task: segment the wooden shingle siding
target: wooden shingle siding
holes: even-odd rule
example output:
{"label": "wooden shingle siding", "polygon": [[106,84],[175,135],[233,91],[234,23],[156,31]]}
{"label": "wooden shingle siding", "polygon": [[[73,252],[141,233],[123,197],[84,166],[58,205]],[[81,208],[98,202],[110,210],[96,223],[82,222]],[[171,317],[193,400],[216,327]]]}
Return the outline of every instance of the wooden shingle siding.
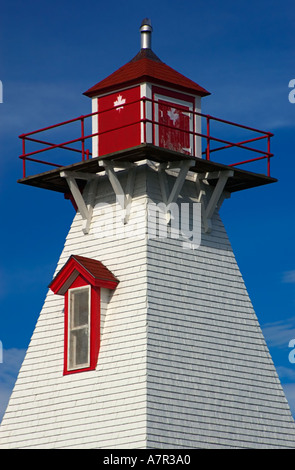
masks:
{"label": "wooden shingle siding", "polygon": [[[63,376],[64,306],[64,297],[48,292],[46,298],[0,429],[0,447],[25,448],[118,448],[123,447],[134,448],[146,447],[146,257],[145,240],[124,238],[115,243],[113,239],[101,236],[94,230],[97,217],[96,212],[108,222],[109,214],[101,215],[101,210],[94,209],[91,232],[87,236],[83,235],[81,228],[81,218],[79,212],[75,217],[68,235],[55,274],[61,269],[71,254],[77,254],[101,261],[121,280],[115,292],[110,294],[107,308],[104,294],[103,299],[100,352],[96,370],[67,376]],[[105,180],[98,189],[96,203],[103,201],[115,205],[114,195],[110,188],[109,182]],[[142,205],[145,176],[143,173],[137,180],[133,204],[134,211],[138,203]],[[145,213],[138,209],[136,215],[139,224],[145,224]]]}
{"label": "wooden shingle siding", "polygon": [[[84,235],[81,229],[82,221],[79,213],[75,216],[54,274],[62,268],[72,253],[101,261],[120,281],[114,293],[102,289],[101,342],[96,370],[63,376],[64,320],[64,297],[48,292],[0,429],[0,448],[186,448],[295,447],[294,422],[224,228],[218,214],[214,214],[212,234],[202,234],[201,246],[194,250],[183,248],[182,239],[156,239],[148,237],[147,201],[161,202],[161,195],[157,172],[143,164],[137,171],[130,220],[115,237],[108,232],[108,224],[122,215],[108,180],[103,178],[98,184],[94,210],[89,234]],[[196,201],[196,190],[193,182],[187,179],[178,201]],[[141,228],[140,235],[134,237],[131,229],[135,223]],[[127,174],[122,173],[119,178],[124,188]],[[97,205],[102,202],[110,204],[107,211]],[[173,181],[172,175],[168,180],[171,188]]]}
{"label": "wooden shingle siding", "polygon": [[[148,364],[147,400],[148,406],[148,447],[165,448],[175,447],[186,448],[295,447],[294,422],[255,314],[225,231],[219,216],[215,213],[212,233],[208,235],[202,233],[202,244],[198,250],[183,250],[181,239],[151,239],[148,243]],[[156,180],[151,177],[149,182],[154,202],[162,200]],[[186,198],[191,188],[191,200],[194,200],[193,182],[186,182]]]}

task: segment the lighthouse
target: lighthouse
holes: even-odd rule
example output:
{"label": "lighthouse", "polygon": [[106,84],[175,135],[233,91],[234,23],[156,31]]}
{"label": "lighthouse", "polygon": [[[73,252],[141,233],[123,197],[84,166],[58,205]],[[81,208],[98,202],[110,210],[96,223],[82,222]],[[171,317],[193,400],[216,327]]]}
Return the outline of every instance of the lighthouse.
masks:
{"label": "lighthouse", "polygon": [[[204,87],[165,64],[152,50],[152,26],[150,20],[144,18],[140,28],[141,49],[129,62],[85,91],[92,104],[89,114],[21,135],[23,172],[19,183],[58,192],[73,203],[76,213],[57,262],[54,276],[48,279],[48,291],[0,428],[0,448],[99,449],[287,448],[295,447],[295,426],[289,407],[219,213],[222,203],[229,204],[235,192],[255,187],[276,183],[270,172],[272,134],[202,113],[202,101],[210,94]],[[45,132],[74,124],[79,127],[76,137],[52,143]],[[230,128],[242,133],[238,140],[229,140]],[[213,134],[216,122],[226,128],[225,134]],[[42,169],[37,173],[30,173],[37,164]],[[262,172],[255,169],[260,164],[266,165]],[[91,122],[91,131],[87,132],[86,121]]]}

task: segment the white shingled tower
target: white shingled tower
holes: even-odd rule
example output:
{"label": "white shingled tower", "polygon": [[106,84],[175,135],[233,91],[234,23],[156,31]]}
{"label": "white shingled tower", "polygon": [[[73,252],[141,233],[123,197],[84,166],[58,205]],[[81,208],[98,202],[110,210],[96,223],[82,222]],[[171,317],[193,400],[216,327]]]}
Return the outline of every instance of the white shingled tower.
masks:
{"label": "white shingled tower", "polygon": [[[0,428],[0,448],[154,448],[158,449],[221,448],[286,448],[295,446],[294,421],[218,212],[223,201],[236,191],[275,182],[269,172],[271,134],[201,114],[201,99],[209,92],[163,63],[151,50],[151,23],[144,19],[141,28],[141,50],[132,60],[86,92],[93,104],[91,115],[77,118],[81,123],[81,136],[52,144],[38,131],[22,136],[24,173],[21,183],[61,192],[74,203],[77,211],[67,237],[41,312]],[[45,145],[50,155],[81,154],[82,160],[60,166],[53,162],[55,169],[28,176],[26,167],[32,160],[40,164]],[[214,136],[213,127],[216,122],[235,130],[253,132],[252,136],[231,142],[221,134]],[[267,175],[247,170],[266,161]],[[41,145],[42,153],[25,149],[25,143]],[[83,125],[88,117],[92,122],[92,134],[87,134]],[[248,153],[249,166],[240,167]],[[267,150],[261,150],[260,143],[267,144]]]}

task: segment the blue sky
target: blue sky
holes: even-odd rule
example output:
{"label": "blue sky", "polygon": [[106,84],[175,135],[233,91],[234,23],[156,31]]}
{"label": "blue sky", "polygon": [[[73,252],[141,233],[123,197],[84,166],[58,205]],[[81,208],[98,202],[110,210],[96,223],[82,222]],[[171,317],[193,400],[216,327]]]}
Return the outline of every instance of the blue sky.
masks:
{"label": "blue sky", "polygon": [[295,29],[295,7],[293,1],[280,2],[272,0],[223,1],[205,0],[180,2],[173,0],[125,1],[73,0],[31,1],[11,0],[1,5],[0,24],[0,78],[3,84],[3,101],[0,105],[0,197],[2,228],[1,233],[0,294],[0,337],[4,350],[4,360],[0,367],[0,417],[4,410],[20,365],[34,328],[74,213],[72,205],[59,194],[17,184],[16,180],[22,176],[19,134],[91,112],[90,99],[82,95],[84,91],[130,60],[140,49],[139,26],[144,17],[151,17],[154,30],[152,46],[154,51],[162,60],[211,92],[211,96],[203,99],[203,112],[229,120],[273,132],[272,150],[275,155],[271,167],[272,176],[279,179],[279,183],[236,193],[223,204],[221,214],[247,287],[293,413],[295,416],[295,365],[289,362],[289,341],[295,337],[295,302],[294,195],[292,173],[295,168],[295,105],[288,101],[289,81],[295,77],[294,33]]}

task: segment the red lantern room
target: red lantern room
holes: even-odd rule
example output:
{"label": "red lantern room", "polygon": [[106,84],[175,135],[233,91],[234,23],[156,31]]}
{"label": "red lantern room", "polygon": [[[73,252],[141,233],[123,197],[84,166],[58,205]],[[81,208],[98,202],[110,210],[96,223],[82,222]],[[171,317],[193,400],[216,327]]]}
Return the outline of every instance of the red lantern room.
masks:
{"label": "red lantern room", "polygon": [[196,132],[200,132],[200,117],[193,113],[201,112],[201,97],[209,94],[205,89],[162,62],[151,50],[151,37],[152,29],[150,20],[144,19],[141,26],[141,50],[133,59],[106,78],[83,93],[93,99],[93,133],[98,132],[98,137],[93,140],[93,155],[98,156],[136,146],[143,143],[151,143],[157,146],[189,155],[201,156],[200,138],[196,138]]}
{"label": "red lantern room", "polygon": [[[211,94],[198,84],[175,70],[160,60],[151,48],[152,25],[149,19],[143,19],[140,29],[141,48],[134,58],[107,77],[88,89],[84,94],[92,99],[92,112],[64,122],[21,135],[23,152],[20,157],[23,162],[23,178],[18,182],[64,193],[66,198],[70,198],[85,219],[89,222],[90,216],[80,196],[87,182],[97,174],[107,170],[107,166],[124,162],[133,165],[145,160],[149,160],[164,166],[171,162],[179,168],[183,165],[192,172],[204,176],[210,186],[216,187],[219,181],[218,193],[224,189],[228,193],[274,182],[276,180],[270,176],[270,161],[273,156],[270,149],[271,133],[201,113],[201,99]],[[47,166],[41,173],[28,175],[28,167],[33,168],[32,162]],[[57,132],[57,138],[53,141],[52,133],[61,129],[71,137],[60,140],[61,134]],[[228,172],[222,183],[218,179],[222,170]],[[74,137],[71,126],[75,126]],[[49,167],[50,171],[44,171]]]}

